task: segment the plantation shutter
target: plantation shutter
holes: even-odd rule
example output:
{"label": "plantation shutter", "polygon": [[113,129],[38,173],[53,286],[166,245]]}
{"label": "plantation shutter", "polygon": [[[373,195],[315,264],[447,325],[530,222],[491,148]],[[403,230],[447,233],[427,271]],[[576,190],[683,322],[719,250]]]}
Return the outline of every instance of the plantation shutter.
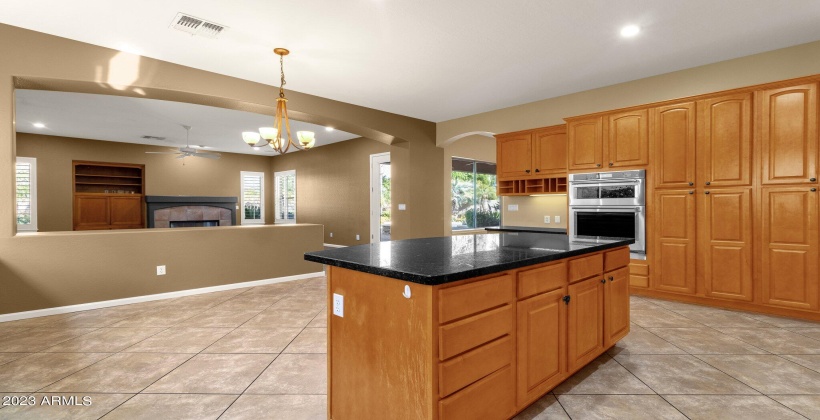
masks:
{"label": "plantation shutter", "polygon": [[243,223],[251,224],[256,223],[264,223],[264,210],[263,206],[264,196],[264,174],[256,172],[242,172],[242,216]]}

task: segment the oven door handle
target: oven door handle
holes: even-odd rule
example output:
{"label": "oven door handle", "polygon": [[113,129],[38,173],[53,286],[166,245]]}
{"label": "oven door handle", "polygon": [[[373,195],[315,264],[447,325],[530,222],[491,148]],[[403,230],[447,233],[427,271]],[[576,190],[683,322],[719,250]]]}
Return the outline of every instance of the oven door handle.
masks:
{"label": "oven door handle", "polygon": [[626,178],[624,179],[616,179],[594,180],[587,180],[569,181],[571,185],[578,184],[597,184],[602,185],[611,184],[634,183],[639,183],[643,180],[635,179],[630,179]]}

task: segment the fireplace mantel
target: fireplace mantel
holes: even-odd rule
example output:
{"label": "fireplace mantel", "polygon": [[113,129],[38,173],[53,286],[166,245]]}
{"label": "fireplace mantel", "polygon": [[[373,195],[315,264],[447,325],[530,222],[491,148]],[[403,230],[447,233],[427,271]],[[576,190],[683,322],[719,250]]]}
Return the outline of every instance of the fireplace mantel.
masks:
{"label": "fireplace mantel", "polygon": [[155,211],[167,208],[180,207],[191,207],[195,206],[214,207],[230,210],[231,225],[236,225],[236,207],[239,200],[235,197],[218,197],[196,196],[145,196],[145,200],[147,207],[147,228],[157,228],[154,216]]}

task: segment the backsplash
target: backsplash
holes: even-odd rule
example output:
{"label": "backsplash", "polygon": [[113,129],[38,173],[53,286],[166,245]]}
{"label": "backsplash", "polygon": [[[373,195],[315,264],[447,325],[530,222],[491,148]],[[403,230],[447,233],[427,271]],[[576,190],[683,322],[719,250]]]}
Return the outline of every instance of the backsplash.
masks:
{"label": "backsplash", "polygon": [[[502,200],[502,224],[509,226],[520,226],[550,228],[568,228],[568,223],[567,216],[568,212],[566,195],[552,195],[548,196],[504,196]],[[509,205],[518,205],[517,211],[509,211]],[[544,216],[550,216],[550,223],[545,225],[544,221]],[[560,223],[555,223],[555,216],[560,216]]]}

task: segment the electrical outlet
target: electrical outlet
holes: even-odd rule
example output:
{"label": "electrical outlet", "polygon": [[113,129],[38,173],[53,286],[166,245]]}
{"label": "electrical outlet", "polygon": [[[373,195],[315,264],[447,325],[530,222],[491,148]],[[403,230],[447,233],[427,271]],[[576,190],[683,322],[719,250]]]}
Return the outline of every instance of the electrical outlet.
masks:
{"label": "electrical outlet", "polygon": [[156,267],[157,276],[161,276],[166,275],[166,266],[164,265],[160,265]]}
{"label": "electrical outlet", "polygon": [[333,238],[333,232],[330,232],[329,235],[330,238]]}
{"label": "electrical outlet", "polygon": [[508,211],[518,211],[518,205],[516,204],[509,204],[508,207]]}
{"label": "electrical outlet", "polygon": [[357,234],[356,236],[356,240],[359,241],[360,239],[360,235]]}
{"label": "electrical outlet", "polygon": [[343,295],[338,294],[334,293],[333,296],[333,315],[340,317],[344,317],[344,299]]}
{"label": "electrical outlet", "polygon": [[398,204],[398,210],[404,211],[405,209],[406,211],[406,204]]}
{"label": "electrical outlet", "polygon": [[550,220],[550,216],[544,216],[544,222],[545,224],[549,224],[551,223]]}
{"label": "electrical outlet", "polygon": [[559,215],[555,215],[557,216],[554,216],[554,219],[556,224],[560,224],[560,220],[561,220]]}

